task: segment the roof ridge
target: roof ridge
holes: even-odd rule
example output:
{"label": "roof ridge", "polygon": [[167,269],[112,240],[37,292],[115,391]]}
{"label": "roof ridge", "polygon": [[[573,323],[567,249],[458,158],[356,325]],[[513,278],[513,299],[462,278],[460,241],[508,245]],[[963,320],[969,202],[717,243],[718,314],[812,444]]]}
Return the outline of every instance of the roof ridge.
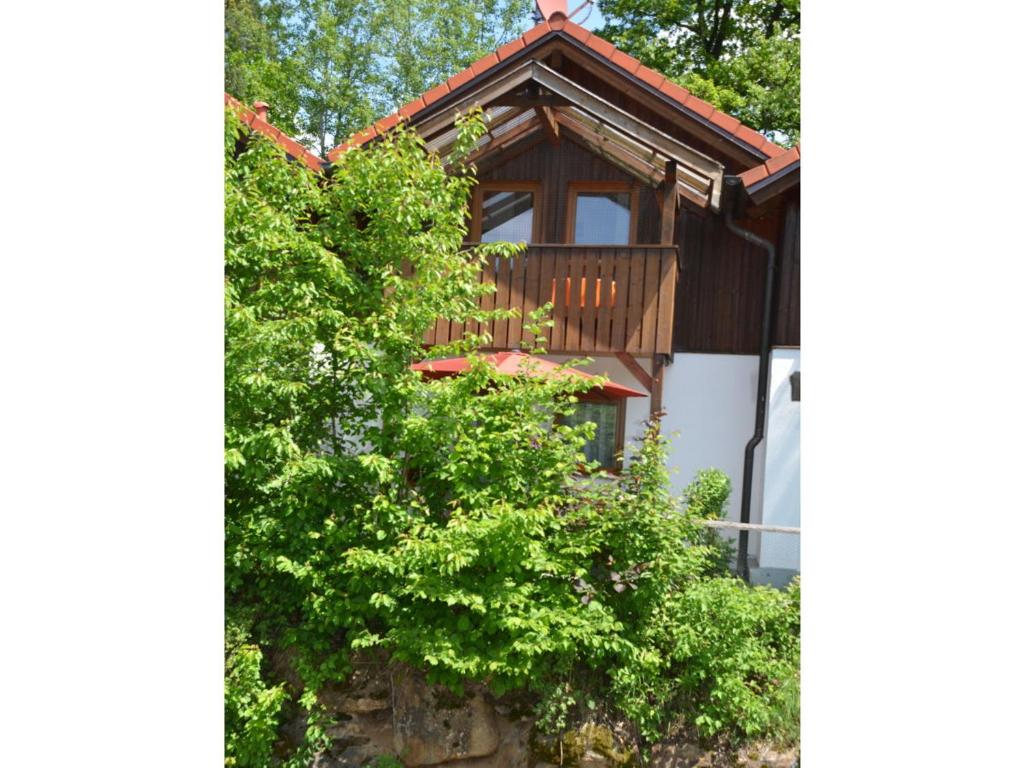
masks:
{"label": "roof ridge", "polygon": [[306,166],[315,171],[320,172],[327,163],[317,155],[267,121],[258,116],[254,110],[246,106],[242,102],[225,91],[224,100],[226,106],[230,106],[235,110],[242,122],[255,131],[271,139],[279,145],[292,157],[303,162]]}
{"label": "roof ridge", "polygon": [[786,150],[732,116],[719,110],[660,73],[644,65],[634,57],[616,48],[613,44],[574,22],[556,14],[552,19],[539,23],[522,35],[483,57],[392,113],[353,135],[327,153],[328,160],[334,161],[342,152],[360,145],[388,131],[401,119],[410,119],[417,113],[536,41],[552,33],[563,31],[606,60],[647,84],[688,112],[724,131],[737,141],[771,158],[781,156]]}

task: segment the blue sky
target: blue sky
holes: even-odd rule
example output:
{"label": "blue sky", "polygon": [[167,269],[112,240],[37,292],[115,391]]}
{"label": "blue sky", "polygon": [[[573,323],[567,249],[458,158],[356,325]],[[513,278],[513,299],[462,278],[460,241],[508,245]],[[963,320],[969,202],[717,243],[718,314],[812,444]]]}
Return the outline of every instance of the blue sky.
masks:
{"label": "blue sky", "polygon": [[[600,27],[603,22],[603,18],[595,2],[589,11],[585,9],[580,12],[577,16],[573,17],[573,21],[580,23],[585,28],[589,30],[594,30]],[[582,0],[569,0],[568,7],[570,13],[581,4]],[[589,12],[589,16],[586,21],[581,23],[580,20],[586,17]]]}

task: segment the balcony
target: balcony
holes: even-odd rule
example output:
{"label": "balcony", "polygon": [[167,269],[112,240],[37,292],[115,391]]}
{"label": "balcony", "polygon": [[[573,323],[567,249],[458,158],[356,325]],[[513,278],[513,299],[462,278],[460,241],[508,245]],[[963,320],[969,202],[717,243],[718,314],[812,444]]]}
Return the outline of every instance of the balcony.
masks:
{"label": "balcony", "polygon": [[646,245],[622,246],[535,244],[514,259],[495,258],[482,274],[482,280],[495,283],[498,291],[480,298],[481,309],[519,308],[521,317],[465,325],[440,319],[424,338],[427,345],[440,344],[461,338],[464,332],[492,334],[494,349],[515,349],[534,337],[523,329],[523,320],[539,306],[552,301],[554,327],[548,330],[547,352],[569,354],[627,352],[644,356],[671,353],[674,299],[677,276],[677,246]]}

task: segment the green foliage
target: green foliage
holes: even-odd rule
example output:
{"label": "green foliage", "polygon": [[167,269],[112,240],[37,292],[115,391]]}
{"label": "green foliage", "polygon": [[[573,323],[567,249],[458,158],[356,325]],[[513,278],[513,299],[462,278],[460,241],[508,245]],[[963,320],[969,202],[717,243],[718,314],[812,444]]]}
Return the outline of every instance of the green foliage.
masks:
{"label": "green foliage", "polygon": [[[536,694],[543,722],[556,726],[595,707],[627,716],[648,739],[655,739],[675,716],[706,716],[699,724],[706,731],[759,732],[767,727],[756,697],[770,695],[766,682],[743,679],[751,695],[734,705],[712,705],[715,688],[686,687],[684,674],[734,687],[731,664],[749,664],[745,645],[715,667],[703,643],[717,642],[700,625],[688,635],[686,622],[714,620],[744,636],[760,627],[729,611],[769,611],[764,591],[700,602],[716,554],[695,518],[719,515],[729,487],[721,474],[703,473],[690,491],[686,509],[670,494],[664,440],[652,425],[620,478],[580,473],[583,445],[595,427],[560,423],[589,381],[501,375],[475,351],[489,340],[477,337],[433,353],[466,352],[473,363],[464,375],[427,382],[408,367],[423,355],[421,338],[438,316],[459,323],[496,315],[477,311],[482,266],[494,254],[512,255],[518,246],[496,243],[464,248],[473,169],[457,165],[449,173],[413,132],[403,130],[339,158],[328,180],[285,160],[279,146],[259,136],[247,135],[229,112],[225,140],[225,449],[226,589],[230,613],[252,616],[245,682],[254,688],[252,648],[293,647],[309,720],[307,747],[319,744],[325,730],[316,705],[316,690],[347,675],[353,650],[378,647],[457,690],[469,678],[486,681],[496,692],[521,689]],[[229,732],[245,736],[249,722],[259,722],[260,750],[277,714],[264,700],[257,713],[229,718]],[[466,152],[483,129],[478,113],[463,120],[456,157]],[[787,648],[780,641],[765,650],[765,665]]]}
{"label": "green foliage", "polygon": [[269,763],[278,725],[278,717],[285,698],[284,685],[267,686],[261,676],[262,653],[258,646],[248,642],[244,630],[233,624],[229,624],[225,636],[225,765],[241,768],[261,768]]}
{"label": "green foliage", "polygon": [[294,60],[287,52],[290,34],[285,22],[287,6],[277,0],[225,0],[225,90],[248,105],[260,99],[271,104],[275,125],[290,135],[298,133],[300,129],[298,120],[301,77]]}
{"label": "green foliage", "polygon": [[727,3],[686,0],[665,3],[660,0],[598,0],[606,25],[599,33],[624,50],[691,90],[696,95],[781,143],[791,145],[800,139],[800,0],[743,0]]}
{"label": "green foliage", "polygon": [[[688,513],[697,518],[712,520],[724,519],[726,512],[725,506],[731,491],[731,481],[726,473],[716,469],[699,470],[696,478],[683,490],[683,497]],[[704,527],[699,536],[699,541],[709,548],[708,573],[723,576],[728,575],[736,558],[735,547],[731,540],[724,538],[714,528]]]}
{"label": "green foliage", "polygon": [[677,631],[670,654],[672,676],[678,680],[689,702],[694,724],[704,732],[711,734],[736,727],[748,736],[770,733],[791,738],[797,733],[799,712],[799,579],[783,592],[766,587],[750,587],[736,579],[707,579],[675,597],[668,608]]}
{"label": "green foliage", "polygon": [[375,0],[225,0],[225,89],[246,103],[261,99],[271,105],[273,123],[323,156],[329,149],[380,117],[391,112],[522,32],[531,0],[414,0],[398,3]]}

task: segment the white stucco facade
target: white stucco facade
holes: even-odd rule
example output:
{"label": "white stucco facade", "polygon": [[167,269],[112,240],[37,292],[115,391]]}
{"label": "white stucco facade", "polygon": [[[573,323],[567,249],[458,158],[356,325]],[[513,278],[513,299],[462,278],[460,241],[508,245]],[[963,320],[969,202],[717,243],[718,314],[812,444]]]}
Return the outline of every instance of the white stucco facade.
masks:
{"label": "white stucco facade", "polygon": [[[763,524],[800,527],[800,402],[793,399],[791,375],[800,370],[800,349],[777,349],[772,352],[770,367],[769,397],[766,432],[766,450],[762,513]],[[800,570],[800,535],[780,533],[763,533],[758,557],[761,567]]]}
{"label": "white stucco facade", "polygon": [[[677,353],[672,364],[666,366],[663,390],[663,432],[671,441],[668,460],[674,493],[680,494],[701,469],[716,468],[726,473],[733,484],[725,518],[739,521],[745,446],[754,430],[758,356],[746,355]],[[792,401],[789,375],[799,369],[799,349],[772,350],[765,438],[756,450],[751,497],[751,522],[799,527],[799,402]],[[748,538],[752,564],[765,568],[799,570],[799,536],[791,534],[761,534],[753,531]],[[583,369],[589,373],[606,375],[614,381],[646,392],[645,388],[617,358],[601,356]],[[637,441],[650,412],[649,397],[627,399],[625,441]],[[637,362],[649,373],[651,360],[637,357]],[[560,363],[570,359],[565,356],[545,356]],[[736,539],[735,531],[723,530],[723,535]]]}

